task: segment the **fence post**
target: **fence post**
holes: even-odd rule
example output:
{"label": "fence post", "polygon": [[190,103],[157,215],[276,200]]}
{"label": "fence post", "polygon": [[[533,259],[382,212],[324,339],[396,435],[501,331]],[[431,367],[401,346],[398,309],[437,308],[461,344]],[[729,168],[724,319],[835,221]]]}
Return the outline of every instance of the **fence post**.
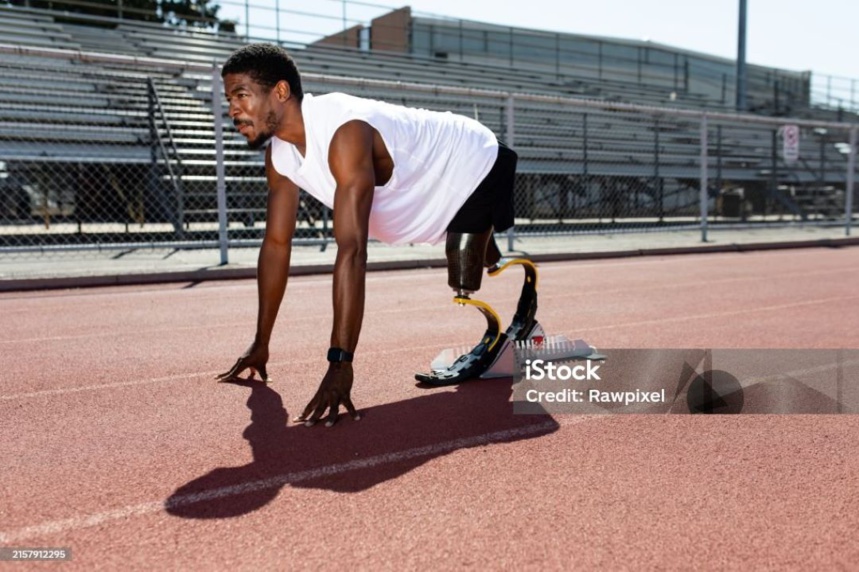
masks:
{"label": "fence post", "polygon": [[850,128],[849,141],[850,149],[849,154],[846,180],[845,203],[845,211],[846,217],[845,230],[846,236],[850,236],[851,232],[853,204],[854,186],[855,167],[857,135],[857,127],[854,126]]}
{"label": "fence post", "polygon": [[149,178],[148,183],[150,196],[157,198],[160,211],[159,216],[166,216],[168,220],[173,218],[170,213],[170,209],[161,191],[158,178],[157,157],[157,141],[158,135],[156,122],[154,94],[152,92],[150,80],[147,80],[147,105],[149,129],[150,152],[149,171]]}
{"label": "fence post", "polygon": [[700,188],[699,192],[702,242],[707,242],[708,220],[708,123],[707,114],[701,115],[700,136],[700,161],[701,165],[700,174]]}
{"label": "fence post", "polygon": [[[275,4],[276,36],[276,41],[279,46],[281,42],[280,19],[280,5],[279,0],[276,0]],[[345,32],[346,28],[345,9],[345,3],[344,6],[344,41],[347,36]]]}
{"label": "fence post", "polygon": [[227,213],[225,175],[223,129],[223,115],[221,99],[222,85],[219,66],[214,64],[212,70],[212,101],[214,120],[216,155],[217,202],[219,229],[218,238],[220,253],[220,264],[225,265],[229,263],[228,256]]}
{"label": "fence post", "polygon": [[850,94],[851,92],[850,101],[851,102],[850,111],[855,112],[857,108],[857,104],[855,96],[855,88],[856,80],[851,78],[851,83]]}
{"label": "fence post", "polygon": [[[514,105],[515,99],[512,93],[508,95],[506,103],[506,144],[512,149],[514,149],[515,140],[514,142],[515,134],[514,124],[515,116]],[[515,223],[514,226],[507,230],[508,251],[514,251],[515,233]],[[514,195],[515,193],[515,185],[514,187]]]}
{"label": "fence post", "polygon": [[[658,214],[660,224],[664,222],[663,193],[663,187],[660,175],[660,133],[659,116],[655,118],[654,129],[654,175],[653,190],[659,201]],[[638,192],[636,187],[635,201],[636,212],[638,208]]]}

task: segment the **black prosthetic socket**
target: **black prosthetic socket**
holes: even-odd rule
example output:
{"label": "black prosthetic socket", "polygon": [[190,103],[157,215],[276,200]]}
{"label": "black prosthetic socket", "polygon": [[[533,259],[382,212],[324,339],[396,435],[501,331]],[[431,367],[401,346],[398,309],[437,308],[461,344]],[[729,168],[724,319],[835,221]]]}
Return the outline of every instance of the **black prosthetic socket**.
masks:
{"label": "black prosthetic socket", "polygon": [[[446,255],[448,266],[448,285],[460,295],[467,295],[480,289],[487,250],[487,246],[491,241],[494,247],[492,236],[492,228],[478,234],[449,232],[447,236],[446,249]],[[497,246],[493,249],[497,252]]]}

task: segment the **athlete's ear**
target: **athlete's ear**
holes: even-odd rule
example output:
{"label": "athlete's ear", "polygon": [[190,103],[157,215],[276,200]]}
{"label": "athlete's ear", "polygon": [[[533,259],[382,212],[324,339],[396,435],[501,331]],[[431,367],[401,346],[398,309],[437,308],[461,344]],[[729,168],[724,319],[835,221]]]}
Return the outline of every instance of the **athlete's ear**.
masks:
{"label": "athlete's ear", "polygon": [[279,101],[284,102],[288,100],[291,94],[291,90],[288,82],[284,80],[280,80],[275,86],[275,92]]}

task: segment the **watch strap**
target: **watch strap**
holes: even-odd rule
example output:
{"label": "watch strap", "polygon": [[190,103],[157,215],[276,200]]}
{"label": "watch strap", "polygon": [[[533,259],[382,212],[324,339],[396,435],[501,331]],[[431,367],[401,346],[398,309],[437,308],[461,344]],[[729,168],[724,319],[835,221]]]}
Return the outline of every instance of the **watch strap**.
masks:
{"label": "watch strap", "polygon": [[334,363],[343,362],[353,362],[353,353],[348,352],[340,348],[335,347],[331,347],[328,351],[327,357],[327,361]]}

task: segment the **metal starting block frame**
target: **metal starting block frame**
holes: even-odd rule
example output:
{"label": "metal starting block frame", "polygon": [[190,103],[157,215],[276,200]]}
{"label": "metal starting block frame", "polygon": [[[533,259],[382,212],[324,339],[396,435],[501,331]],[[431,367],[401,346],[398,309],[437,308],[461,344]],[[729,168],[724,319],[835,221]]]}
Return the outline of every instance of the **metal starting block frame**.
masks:
{"label": "metal starting block frame", "polygon": [[[478,379],[487,379],[513,377],[518,369],[523,366],[526,359],[542,359],[546,361],[568,361],[580,359],[600,360],[605,358],[583,339],[570,340],[564,335],[547,336],[538,322],[526,339],[516,342],[506,339],[502,340],[503,346],[489,368]],[[439,353],[431,363],[430,369],[435,373],[447,371],[460,356],[469,352],[470,348],[448,348]]]}

